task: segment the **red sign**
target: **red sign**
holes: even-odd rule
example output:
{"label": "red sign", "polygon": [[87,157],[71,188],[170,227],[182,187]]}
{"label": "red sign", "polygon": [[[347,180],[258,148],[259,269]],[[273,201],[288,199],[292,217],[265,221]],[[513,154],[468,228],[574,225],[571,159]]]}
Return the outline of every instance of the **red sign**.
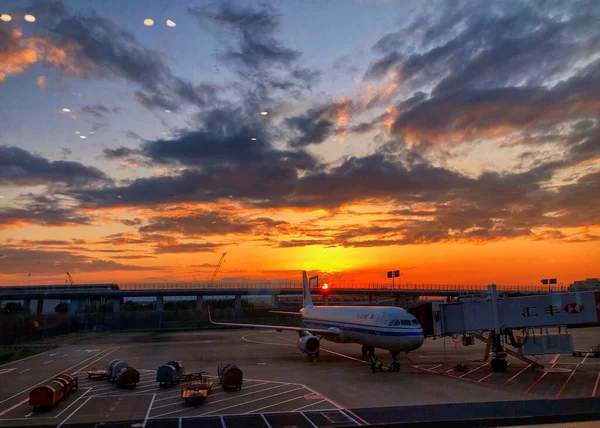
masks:
{"label": "red sign", "polygon": [[597,318],[600,323],[600,292],[595,292],[595,301],[597,313]]}
{"label": "red sign", "polygon": [[564,311],[568,313],[569,314],[578,314],[582,312],[585,308],[582,304],[578,303],[568,303],[568,304],[564,306]]}

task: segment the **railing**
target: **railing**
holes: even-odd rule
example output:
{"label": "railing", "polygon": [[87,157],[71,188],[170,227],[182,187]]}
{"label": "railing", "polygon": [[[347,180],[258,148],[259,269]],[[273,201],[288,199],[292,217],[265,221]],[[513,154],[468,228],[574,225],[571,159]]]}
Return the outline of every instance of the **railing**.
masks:
{"label": "railing", "polygon": [[[244,283],[222,282],[218,283],[198,282],[181,283],[175,282],[171,283],[124,283],[112,288],[104,288],[91,286],[55,287],[51,286],[43,287],[38,286],[8,287],[0,287],[0,293],[21,293],[25,290],[29,293],[78,293],[101,294],[112,291],[183,291],[188,290],[192,291],[229,290],[296,290],[301,291],[303,285],[299,282],[275,283]],[[371,290],[376,291],[387,290],[391,291],[398,290],[406,291],[441,292],[455,292],[460,293],[487,292],[487,285],[444,284],[405,284],[397,285],[374,283],[359,284],[355,283],[334,283],[329,286],[329,290]],[[496,285],[499,292],[554,292],[569,291],[568,287],[558,286],[504,285]]]}

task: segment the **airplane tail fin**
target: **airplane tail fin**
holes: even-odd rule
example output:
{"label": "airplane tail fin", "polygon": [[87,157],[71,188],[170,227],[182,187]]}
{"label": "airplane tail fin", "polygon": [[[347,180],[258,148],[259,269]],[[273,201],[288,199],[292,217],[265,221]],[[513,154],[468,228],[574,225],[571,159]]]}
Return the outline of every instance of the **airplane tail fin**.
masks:
{"label": "airplane tail fin", "polygon": [[310,289],[310,286],[306,271],[302,271],[303,293],[303,307],[312,307],[313,305]]}

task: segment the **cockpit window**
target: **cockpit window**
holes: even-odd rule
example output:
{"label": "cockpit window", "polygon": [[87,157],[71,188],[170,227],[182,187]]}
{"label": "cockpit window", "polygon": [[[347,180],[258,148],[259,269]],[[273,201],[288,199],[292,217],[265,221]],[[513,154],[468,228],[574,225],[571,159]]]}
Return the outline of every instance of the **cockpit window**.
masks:
{"label": "cockpit window", "polygon": [[419,323],[417,319],[412,319],[412,325],[419,325]]}
{"label": "cockpit window", "polygon": [[401,324],[403,325],[407,325],[409,326],[411,325],[411,321],[409,320],[403,320],[405,319],[401,320]]}

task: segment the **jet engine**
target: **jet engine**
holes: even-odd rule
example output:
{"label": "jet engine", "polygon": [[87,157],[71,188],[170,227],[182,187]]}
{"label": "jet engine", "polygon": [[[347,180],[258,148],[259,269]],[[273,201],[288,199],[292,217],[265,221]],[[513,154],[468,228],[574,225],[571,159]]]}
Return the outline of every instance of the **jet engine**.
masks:
{"label": "jet engine", "polygon": [[316,336],[310,335],[306,335],[299,338],[297,342],[298,348],[305,354],[309,356],[318,356],[320,347],[320,340]]}

